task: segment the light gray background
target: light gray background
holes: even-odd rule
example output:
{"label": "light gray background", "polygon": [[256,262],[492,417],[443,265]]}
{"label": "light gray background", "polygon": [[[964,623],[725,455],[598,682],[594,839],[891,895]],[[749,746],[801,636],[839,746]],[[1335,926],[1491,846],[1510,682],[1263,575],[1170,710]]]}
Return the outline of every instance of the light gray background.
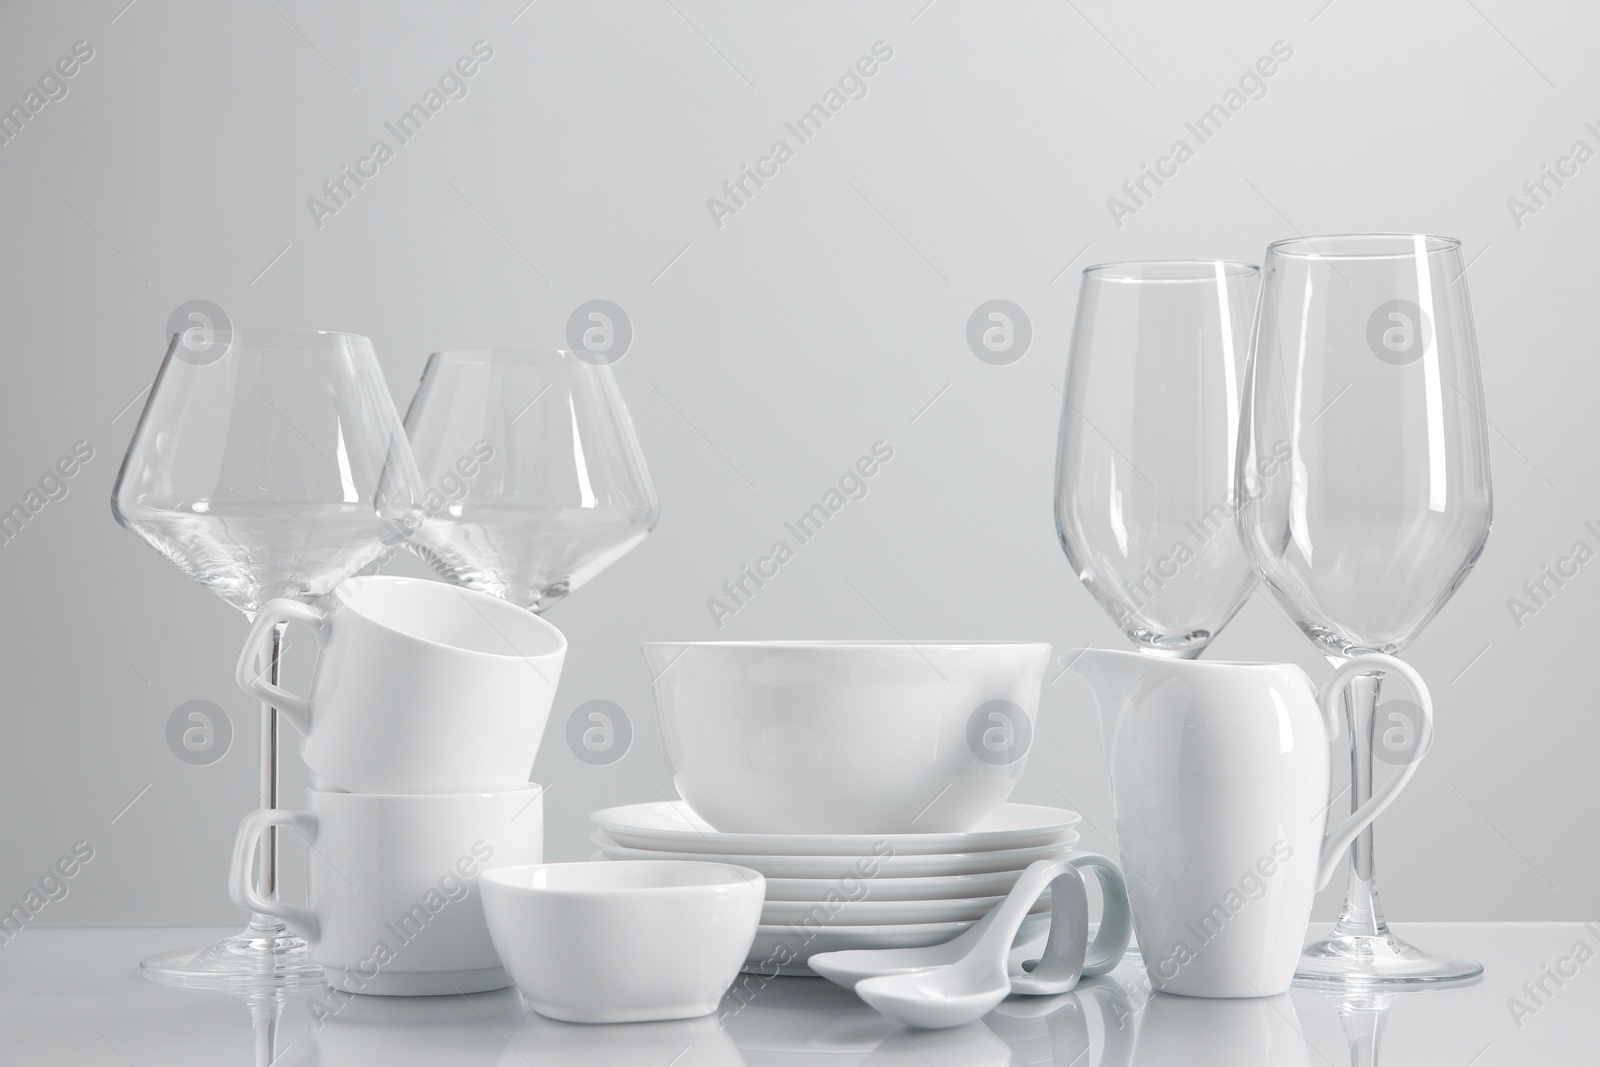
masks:
{"label": "light gray background", "polygon": [[[644,639],[815,637],[1016,638],[1119,647],[1120,635],[1074,580],[1052,530],[1051,490],[1057,416],[1079,271],[1089,263],[1130,258],[1225,257],[1256,261],[1268,240],[1299,233],[1421,229],[1465,240],[1494,428],[1497,522],[1478,570],[1409,652],[1439,700],[1438,744],[1408,792],[1380,824],[1379,871],[1388,912],[1397,920],[1580,919],[1600,914],[1595,775],[1600,728],[1590,693],[1600,562],[1591,563],[1518,630],[1506,600],[1580,539],[1600,548],[1594,417],[1598,160],[1516,227],[1505,201],[1600,122],[1599,13],[1586,4],[1485,1],[1180,4],[904,2],[746,5],[706,0],[431,4],[109,1],[0,8],[0,103],[9,106],[80,39],[95,56],[0,155],[1,504],[8,507],[81,438],[95,459],[0,555],[5,612],[0,903],[9,906],[77,839],[96,854],[41,923],[231,922],[223,875],[237,819],[254,802],[256,711],[230,679],[245,620],[114,523],[107,496],[178,303],[205,296],[245,324],[346,330],[371,335],[402,410],[431,349],[561,342],[571,309],[597,296],[627,308],[637,339],[616,368],[664,502],[660,527],[634,552],[549,614],[573,647],[536,777],[551,786],[546,817],[552,858],[582,857],[591,809],[670,793],[637,646]],[[1016,798],[1078,807],[1088,847],[1111,848],[1109,803],[1090,693],[1070,674],[1046,687],[1034,756]],[[705,603],[880,438],[896,453],[854,502],[719,632]],[[321,230],[305,203],[479,39],[495,49],[461,101],[451,103]],[[720,229],[705,204],[880,39],[894,50],[868,87]],[[1105,203],[1280,39],[1294,57],[1145,207],[1116,227]],[[1310,646],[1258,597],[1213,646],[1216,657],[1292,660],[1325,675]],[[587,699],[615,700],[637,726],[633,750],[609,768],[578,762],[559,727]],[[217,701],[234,721],[233,750],[208,768],[180,763],[163,738],[171,710],[192,698]],[[1033,320],[1033,348],[1013,366],[980,363],[963,339],[968,314],[991,297],[1017,301]]]}

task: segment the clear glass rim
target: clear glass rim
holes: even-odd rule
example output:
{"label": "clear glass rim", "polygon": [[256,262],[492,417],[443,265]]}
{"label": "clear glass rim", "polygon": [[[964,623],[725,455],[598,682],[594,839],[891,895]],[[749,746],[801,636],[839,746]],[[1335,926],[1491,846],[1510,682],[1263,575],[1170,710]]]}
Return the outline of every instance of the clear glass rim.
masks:
{"label": "clear glass rim", "polygon": [[1419,242],[1425,255],[1443,255],[1460,251],[1461,243],[1457,238],[1419,233],[1367,233],[1300,236],[1275,241],[1268,245],[1266,254],[1270,257],[1315,260],[1373,260],[1413,258],[1417,256]]}
{"label": "clear glass rim", "polygon": [[514,365],[540,365],[547,366],[564,365],[580,357],[572,350],[553,348],[481,348],[436,350],[428,356],[429,365],[440,362],[477,363],[498,363]]}
{"label": "clear glass rim", "polygon": [[1172,283],[1215,282],[1219,266],[1225,278],[1243,278],[1258,275],[1261,269],[1256,265],[1236,261],[1216,259],[1193,259],[1189,260],[1162,260],[1117,262],[1092,265],[1083,270],[1084,277],[1107,281],[1134,283]]}
{"label": "clear glass rim", "polygon": [[348,332],[305,329],[262,327],[229,327],[226,332],[227,341],[234,346],[269,348],[276,347],[311,348],[353,343],[363,344],[370,347],[372,343],[369,337]]}

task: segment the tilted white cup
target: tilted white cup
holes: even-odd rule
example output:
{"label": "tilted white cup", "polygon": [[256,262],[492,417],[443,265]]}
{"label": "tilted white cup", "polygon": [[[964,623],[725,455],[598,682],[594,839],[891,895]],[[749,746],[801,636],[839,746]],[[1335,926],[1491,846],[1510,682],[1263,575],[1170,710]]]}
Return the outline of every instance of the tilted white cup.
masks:
{"label": "tilted white cup", "polygon": [[[346,992],[386,995],[433,995],[479,992],[511,985],[488,934],[478,877],[486,869],[540,863],[543,850],[543,787],[534,784],[517,790],[474,794],[395,795],[309,791],[309,811],[257,810],[240,823],[230,873],[230,896],[240,908],[278,918],[309,942],[312,960],[323,966],[329,984]],[[253,880],[253,865],[261,836],[271,825],[292,827],[308,844],[309,907],[300,907],[264,897]]]}
{"label": "tilted white cup", "polygon": [[[321,786],[362,793],[448,793],[505,790],[526,786],[544,732],[567,649],[566,639],[555,627],[526,609],[485,594],[433,581],[375,575],[349,581],[336,590],[328,607],[284,599],[270,601],[258,614],[237,665],[236,680],[248,692],[278,709],[304,738],[303,757]],[[262,678],[255,661],[276,626],[289,620],[308,624],[321,650],[309,697],[302,697]]]}

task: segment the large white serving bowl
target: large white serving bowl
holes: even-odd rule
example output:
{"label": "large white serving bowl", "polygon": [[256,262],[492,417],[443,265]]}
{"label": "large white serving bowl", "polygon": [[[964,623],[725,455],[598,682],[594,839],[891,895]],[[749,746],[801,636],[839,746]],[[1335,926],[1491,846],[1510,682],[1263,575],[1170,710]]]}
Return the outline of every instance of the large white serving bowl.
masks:
{"label": "large white serving bowl", "polygon": [[666,753],[679,795],[711,826],[726,833],[827,834],[945,833],[971,830],[1006,802],[1027,761],[1050,647],[1047,643],[987,642],[941,643],[784,641],[763,642],[647,643],[643,646]]}

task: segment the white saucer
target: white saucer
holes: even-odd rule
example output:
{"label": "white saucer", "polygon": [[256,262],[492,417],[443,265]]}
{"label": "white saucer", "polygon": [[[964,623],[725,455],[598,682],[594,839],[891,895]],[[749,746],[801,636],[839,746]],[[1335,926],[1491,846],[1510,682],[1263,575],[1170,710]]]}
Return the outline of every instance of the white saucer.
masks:
{"label": "white saucer", "polygon": [[1075,850],[1076,835],[1060,843],[1029,848],[930,855],[883,854],[864,856],[754,855],[742,854],[725,859],[714,855],[628,848],[617,843],[598,830],[590,839],[606,858],[622,860],[668,860],[701,859],[736,863],[772,878],[833,880],[839,882],[846,893],[857,882],[883,878],[944,876],[999,872],[1017,873],[1036,860],[1059,857]]}
{"label": "white saucer", "polygon": [[[761,924],[778,926],[810,922],[838,926],[894,925],[976,921],[1005,899],[1004,895],[987,897],[891,901],[855,900],[837,900],[831,903],[816,901],[765,901],[761,913]],[[1033,911],[1048,911],[1049,897],[1041,896]]]}
{"label": "white saucer", "polygon": [[[868,880],[865,901],[912,901],[1006,895],[1020,876],[1020,869],[979,874],[924,877],[885,877]],[[826,900],[841,892],[837,879],[767,878],[766,901],[814,902]],[[1076,844],[1076,838],[1063,843]]]}
{"label": "white saucer", "polygon": [[722,833],[715,830],[682,800],[632,804],[596,811],[590,819],[618,845],[639,849],[733,855],[835,856],[872,854],[874,850],[888,847],[897,855],[924,855],[1026,848],[1054,844],[1071,832],[1082,816],[1067,809],[1009,802],[969,832],[893,834],[772,834]]}
{"label": "white saucer", "polygon": [[[815,975],[804,963],[813,955],[827,951],[931,946],[951,940],[971,926],[971,922],[936,923],[872,926],[798,926],[760,925],[748,955],[744,972],[765,975]],[[1016,939],[1018,943],[1041,937],[1049,929],[1050,915],[1046,912],[1029,915],[1023,922]]]}

